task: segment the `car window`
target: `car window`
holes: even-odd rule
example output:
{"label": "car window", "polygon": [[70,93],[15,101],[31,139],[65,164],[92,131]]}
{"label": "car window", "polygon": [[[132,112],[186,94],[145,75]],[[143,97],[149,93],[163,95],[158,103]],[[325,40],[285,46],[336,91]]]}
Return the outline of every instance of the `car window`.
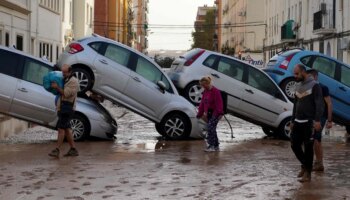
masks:
{"label": "car window", "polygon": [[52,70],[49,66],[45,64],[26,57],[24,66],[22,79],[27,81],[41,85],[43,85],[43,77],[48,74]]}
{"label": "car window", "polygon": [[16,71],[18,64],[20,56],[14,53],[4,50],[0,50],[0,73],[2,73],[10,76],[14,76],[16,75]]}
{"label": "car window", "polygon": [[215,61],[217,57],[216,55],[211,55],[203,62],[203,66],[204,65],[208,67],[212,68],[215,63]]}
{"label": "car window", "polygon": [[345,66],[342,66],[341,69],[341,81],[340,79],[341,83],[343,83],[345,85],[349,86],[350,88],[350,68]]}
{"label": "car window", "polygon": [[324,74],[333,78],[335,77],[336,66],[336,62],[333,61],[329,59],[322,57],[316,57],[312,65],[312,68]]}
{"label": "car window", "polygon": [[157,84],[158,81],[162,81],[164,82],[166,86],[166,90],[170,92],[171,91],[171,87],[169,82],[163,74],[154,64],[150,62],[146,59],[140,56],[138,56],[137,64],[135,70],[136,73],[140,75],[144,78],[156,84]]}
{"label": "car window", "polygon": [[248,85],[249,85],[255,88],[273,96],[275,96],[279,91],[275,84],[273,83],[271,79],[268,78],[265,74],[258,70],[252,67],[250,67],[249,70],[248,81]]}
{"label": "car window", "polygon": [[300,61],[305,65],[309,67],[310,67],[310,63],[312,56],[308,56],[301,58],[301,60]]}
{"label": "car window", "polygon": [[223,57],[221,57],[219,62],[218,65],[217,71],[222,73],[235,79],[241,81],[243,80],[243,76],[244,68],[245,64]]}
{"label": "car window", "polygon": [[105,53],[105,57],[106,57],[112,60],[121,65],[126,66],[127,66],[131,52],[128,50],[121,47],[115,45],[109,44],[106,49]]}
{"label": "car window", "polygon": [[100,42],[93,42],[88,44],[91,48],[97,52],[99,52],[99,50],[102,45],[102,43]]}

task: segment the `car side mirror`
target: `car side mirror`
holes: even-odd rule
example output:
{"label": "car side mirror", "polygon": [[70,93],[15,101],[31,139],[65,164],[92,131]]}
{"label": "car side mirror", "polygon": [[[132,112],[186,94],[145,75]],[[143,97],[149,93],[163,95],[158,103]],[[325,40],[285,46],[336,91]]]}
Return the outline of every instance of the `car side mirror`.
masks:
{"label": "car side mirror", "polygon": [[158,80],[157,85],[163,94],[165,92],[166,88],[166,86],[164,82],[163,81],[159,81]]}

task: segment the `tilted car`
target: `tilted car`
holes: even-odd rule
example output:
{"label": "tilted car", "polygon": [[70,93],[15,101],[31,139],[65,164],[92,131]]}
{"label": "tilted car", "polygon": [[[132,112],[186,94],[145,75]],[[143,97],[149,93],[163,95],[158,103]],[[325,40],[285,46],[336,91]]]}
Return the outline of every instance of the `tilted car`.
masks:
{"label": "tilted car", "polygon": [[115,41],[93,34],[93,36],[84,38],[70,43],[59,58],[58,66],[65,64],[72,66],[75,76],[79,79],[82,93],[90,90],[105,97],[106,98],[127,108],[154,122],[157,130],[160,134],[172,139],[182,139],[190,137],[202,137],[202,127],[196,118],[196,108],[185,99],[179,95],[176,89],[166,74],[160,68],[156,63],[147,56],[127,46]]}
{"label": "tilted car", "polygon": [[296,82],[293,73],[295,65],[300,64],[304,65],[307,69],[316,69],[319,73],[318,81],[329,88],[330,96],[332,100],[333,108],[333,122],[350,127],[350,66],[331,57],[317,52],[298,49],[294,49],[279,53],[270,59],[264,71],[271,76],[274,81],[279,84],[284,92],[290,99],[294,99],[295,88]]}
{"label": "tilted car", "polygon": [[[43,77],[49,72],[53,70],[53,65],[46,61],[29,55],[17,50],[0,46],[0,79],[2,83],[0,85],[0,112],[8,115],[54,129],[56,128],[58,118],[57,117],[55,103],[55,96],[44,89],[43,84]],[[70,122],[72,126],[73,134],[75,140],[81,140],[89,136],[91,136],[108,139],[113,139],[117,131],[117,123],[108,111],[96,101],[78,97],[76,111]]]}
{"label": "tilted car", "polygon": [[174,61],[168,74],[176,87],[180,89],[185,97],[194,104],[199,105],[203,91],[199,84],[199,80],[204,76],[211,76],[213,79],[213,85],[223,92],[227,93],[227,111],[232,114],[240,118],[261,126],[267,135],[280,134],[285,137],[289,137],[290,133],[290,128],[289,128],[293,105],[283,93],[274,81],[265,73],[259,69],[232,57],[215,52],[202,49],[193,49],[178,58]]}

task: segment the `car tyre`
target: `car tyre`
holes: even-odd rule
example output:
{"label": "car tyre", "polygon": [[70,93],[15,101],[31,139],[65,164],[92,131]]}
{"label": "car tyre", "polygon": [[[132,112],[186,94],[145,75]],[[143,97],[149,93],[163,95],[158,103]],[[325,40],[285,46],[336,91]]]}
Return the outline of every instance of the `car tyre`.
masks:
{"label": "car tyre", "polygon": [[271,129],[271,128],[263,126],[262,129],[264,133],[268,136],[275,136],[276,135],[276,131]]}
{"label": "car tyre", "polygon": [[84,94],[88,91],[92,89],[93,84],[93,80],[91,74],[86,70],[82,68],[78,67],[77,68],[73,68],[72,71],[73,76],[74,76],[78,79],[80,87],[79,95],[80,94]]}
{"label": "car tyre", "polygon": [[176,113],[172,113],[167,115],[166,115],[159,124],[160,125],[156,125],[156,128],[159,134],[167,138],[168,139],[175,140],[179,140],[186,139],[189,137],[191,129],[191,125],[190,121],[187,117],[182,114]]}
{"label": "car tyre", "polygon": [[191,83],[185,87],[184,93],[184,97],[188,100],[194,105],[197,106],[199,105],[202,98],[203,89],[201,87],[199,83],[200,82],[193,82]]}
{"label": "car tyre", "polygon": [[70,123],[72,130],[74,141],[82,141],[89,136],[90,132],[90,125],[87,119],[78,114],[74,114],[70,121]]}
{"label": "car tyre", "polygon": [[290,100],[294,100],[295,96],[294,97],[295,93],[296,85],[297,83],[295,79],[294,78],[290,78],[286,80],[281,84],[281,88],[286,95]]}
{"label": "car tyre", "polygon": [[291,118],[287,118],[283,120],[280,124],[278,128],[278,133],[281,137],[281,138],[289,140],[291,136],[291,132],[292,132],[290,127],[291,123]]}

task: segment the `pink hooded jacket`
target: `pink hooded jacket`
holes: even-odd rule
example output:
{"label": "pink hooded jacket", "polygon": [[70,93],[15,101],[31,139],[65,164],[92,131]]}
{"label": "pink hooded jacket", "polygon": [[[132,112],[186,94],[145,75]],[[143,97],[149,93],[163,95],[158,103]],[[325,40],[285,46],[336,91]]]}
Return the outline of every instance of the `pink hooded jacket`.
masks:
{"label": "pink hooded jacket", "polygon": [[223,115],[223,102],[222,97],[220,92],[216,87],[212,86],[212,88],[203,92],[202,97],[201,103],[200,103],[198,112],[197,117],[198,118],[202,117],[204,113],[208,113],[208,110],[211,109],[213,110],[213,117],[218,117]]}

